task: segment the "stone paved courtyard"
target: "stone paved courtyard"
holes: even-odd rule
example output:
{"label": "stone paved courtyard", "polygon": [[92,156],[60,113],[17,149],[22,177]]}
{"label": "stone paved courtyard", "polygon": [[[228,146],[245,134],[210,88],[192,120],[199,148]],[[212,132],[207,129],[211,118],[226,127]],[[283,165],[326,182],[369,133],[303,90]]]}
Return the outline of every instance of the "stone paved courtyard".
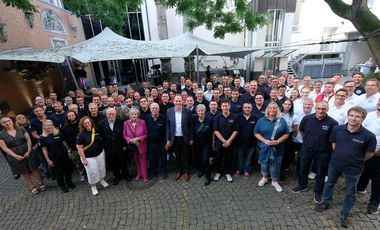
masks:
{"label": "stone paved courtyard", "polygon": [[[189,183],[174,180],[174,173],[169,174],[169,178],[165,180],[155,178],[147,183],[141,182],[127,182],[123,180],[116,186],[111,186],[105,189],[99,189],[99,195],[95,197],[91,195],[90,189],[87,183],[79,181],[79,176],[73,175],[77,187],[64,195],[57,186],[55,181],[45,180],[48,187],[44,193],[33,196],[20,180],[13,179],[10,170],[3,157],[0,157],[0,229],[151,229],[321,229],[334,229],[339,228],[339,212],[342,202],[343,186],[342,179],[337,187],[332,208],[324,213],[317,213],[314,209],[314,204],[311,191],[299,194],[292,194],[291,189],[296,183],[293,175],[283,183],[284,192],[278,194],[272,185],[268,184],[263,188],[258,187],[257,183],[260,178],[256,168],[251,180],[236,177],[233,183],[228,183],[223,176],[219,182],[213,182],[207,187],[203,186],[204,179],[199,179],[193,176]],[[350,218],[353,229],[380,229],[380,214],[370,215],[366,214],[367,201],[370,195],[357,195],[357,203],[353,210]]]}

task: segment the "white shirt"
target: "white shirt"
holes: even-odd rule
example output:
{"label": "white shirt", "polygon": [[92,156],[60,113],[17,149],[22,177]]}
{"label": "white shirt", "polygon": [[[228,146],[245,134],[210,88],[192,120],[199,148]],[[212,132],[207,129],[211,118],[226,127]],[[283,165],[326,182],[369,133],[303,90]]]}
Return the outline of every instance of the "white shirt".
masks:
{"label": "white shirt", "polygon": [[287,114],[281,113],[281,117],[284,118],[289,128],[290,132],[294,131],[293,130],[293,127],[295,115],[291,116],[290,115],[288,112]]}
{"label": "white shirt", "polygon": [[354,93],[351,97],[346,98],[345,103],[346,105],[347,103],[347,107],[350,108],[351,108],[357,105],[357,101],[359,96]]}
{"label": "white shirt", "polygon": [[339,125],[345,124],[347,121],[347,112],[349,108],[348,108],[346,104],[343,105],[338,107],[339,106],[332,105],[330,106],[328,111],[328,115],[337,121]]}
{"label": "white shirt", "polygon": [[213,91],[212,90],[210,91],[206,91],[204,94],[204,96],[207,101],[211,101],[213,95]]}
{"label": "white shirt", "polygon": [[183,136],[182,127],[182,110],[178,112],[176,110],[175,113],[175,123],[176,125],[175,136]]}
{"label": "white shirt", "polygon": [[113,131],[114,127],[114,122],[110,122],[109,120],[109,126],[112,131]]}
{"label": "white shirt", "polygon": [[297,135],[292,138],[294,142],[301,143],[303,143],[303,140],[299,130],[299,126],[304,116],[308,115],[309,114],[305,114],[302,109],[302,111],[301,112],[294,115],[294,122],[293,124],[298,126],[298,130]]}
{"label": "white shirt", "polygon": [[318,97],[321,93],[322,95],[322,91],[318,92],[318,93],[314,90],[310,92],[309,97],[310,98],[315,102],[317,95]]}
{"label": "white shirt", "polygon": [[297,99],[293,102],[294,113],[296,113],[294,114],[301,113],[303,112],[303,99],[299,98]]}
{"label": "white shirt", "polygon": [[377,103],[380,97],[380,93],[378,91],[377,93],[371,96],[367,97],[367,94],[363,94],[359,96],[357,101],[357,105],[367,110],[367,112],[370,112],[377,111]]}
{"label": "white shirt", "polygon": [[368,112],[367,116],[362,125],[367,129],[376,135],[376,136],[377,143],[376,150],[380,149],[380,116],[377,115],[377,111],[374,111],[369,113]]}

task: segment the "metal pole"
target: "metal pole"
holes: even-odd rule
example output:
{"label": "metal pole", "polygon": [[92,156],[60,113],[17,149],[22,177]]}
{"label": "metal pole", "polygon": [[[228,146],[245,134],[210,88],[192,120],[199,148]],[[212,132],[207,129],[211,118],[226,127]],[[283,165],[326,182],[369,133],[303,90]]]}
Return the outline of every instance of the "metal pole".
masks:
{"label": "metal pole", "polygon": [[[129,15],[128,8],[126,4],[126,6],[127,20],[129,33],[130,35],[130,39],[132,39],[131,24],[130,25]],[[136,85],[138,81],[137,74],[135,59],[132,59],[133,64],[134,68],[135,79]]]}
{"label": "metal pole", "polygon": [[[146,59],[141,59],[140,62],[142,64],[143,72],[143,76],[142,76],[145,82],[146,80],[147,82],[147,79],[146,72],[147,74],[145,62],[144,60]],[[137,20],[138,29],[139,35],[139,40],[142,40],[141,31],[139,17],[139,13],[137,12],[135,12]]]}
{"label": "metal pole", "polygon": [[71,75],[73,80],[77,90],[78,89],[79,89],[78,83],[77,82],[72,68],[71,63],[68,57],[66,57],[66,59],[69,69]]}
{"label": "metal pole", "polygon": [[196,51],[197,65],[197,81],[199,84],[200,80],[199,77],[200,79],[199,70],[199,49],[197,44],[196,46]]}
{"label": "metal pole", "polygon": [[[102,80],[106,79],[105,78],[104,75],[104,71],[102,65],[102,63],[100,62],[98,62],[99,67],[101,75]],[[88,15],[90,22],[90,24],[92,32],[93,38],[95,35],[94,30],[92,22],[91,15]]]}

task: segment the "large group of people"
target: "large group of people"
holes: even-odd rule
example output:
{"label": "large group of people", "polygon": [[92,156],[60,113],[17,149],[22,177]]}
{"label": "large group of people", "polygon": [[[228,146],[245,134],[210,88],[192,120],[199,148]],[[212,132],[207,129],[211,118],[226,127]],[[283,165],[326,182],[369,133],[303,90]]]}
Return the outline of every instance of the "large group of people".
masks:
{"label": "large group of people", "polygon": [[112,184],[117,185],[122,179],[132,181],[128,164],[130,158],[135,162],[135,180],[148,181],[158,175],[164,179],[169,176],[168,159],[175,157],[175,180],[190,181],[193,171],[198,178],[205,177],[204,186],[208,186],[213,181],[219,181],[223,175],[229,183],[239,177],[250,180],[253,165],[258,163],[262,177],[257,184],[261,187],[270,182],[277,192],[283,192],[281,182],[287,175],[290,167],[294,162],[298,181],[292,192],[297,193],[308,190],[308,178],[315,178],[314,197],[317,211],[323,211],[331,206],[334,186],[343,173],[345,180],[345,197],[341,214],[342,227],[349,227],[348,216],[355,202],[356,192],[364,193],[371,179],[371,196],[368,207],[368,213],[377,213],[380,202],[380,105],[379,82],[375,79],[368,79],[363,86],[364,75],[359,71],[341,85],[341,74],[335,74],[325,83],[318,80],[313,82],[311,76],[306,76],[301,80],[284,72],[278,78],[268,71],[256,79],[242,85],[240,77],[222,76],[220,80],[214,73],[197,83],[184,76],[180,77],[178,84],[163,81],[161,85],[151,87],[145,81],[137,91],[128,86],[123,92],[116,84],[101,88],[91,88],[87,94],[82,90],[71,91],[60,101],[54,91],[47,97],[37,96],[29,121],[24,115],[17,115],[15,120],[8,116],[1,116],[0,146],[15,176],[21,176],[34,194],[44,191],[46,187],[42,176],[56,178],[58,186],[65,192],[75,188],[70,174],[77,171],[82,181],[88,180],[93,195],[98,195],[97,184],[108,188],[105,178],[107,170],[113,174]]}

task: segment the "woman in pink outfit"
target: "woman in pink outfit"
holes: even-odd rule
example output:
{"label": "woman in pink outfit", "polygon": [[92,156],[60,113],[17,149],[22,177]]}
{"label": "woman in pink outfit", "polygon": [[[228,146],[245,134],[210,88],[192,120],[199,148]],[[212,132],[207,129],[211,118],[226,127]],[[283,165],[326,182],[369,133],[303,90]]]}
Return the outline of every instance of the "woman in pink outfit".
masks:
{"label": "woman in pink outfit", "polygon": [[148,181],[147,164],[147,128],[144,120],[139,118],[140,113],[138,109],[132,108],[129,112],[130,119],[124,122],[124,129],[123,131],[125,140],[126,140],[130,147],[130,150],[133,156],[136,166],[137,174],[136,181],[140,180],[141,175],[146,183]]}

